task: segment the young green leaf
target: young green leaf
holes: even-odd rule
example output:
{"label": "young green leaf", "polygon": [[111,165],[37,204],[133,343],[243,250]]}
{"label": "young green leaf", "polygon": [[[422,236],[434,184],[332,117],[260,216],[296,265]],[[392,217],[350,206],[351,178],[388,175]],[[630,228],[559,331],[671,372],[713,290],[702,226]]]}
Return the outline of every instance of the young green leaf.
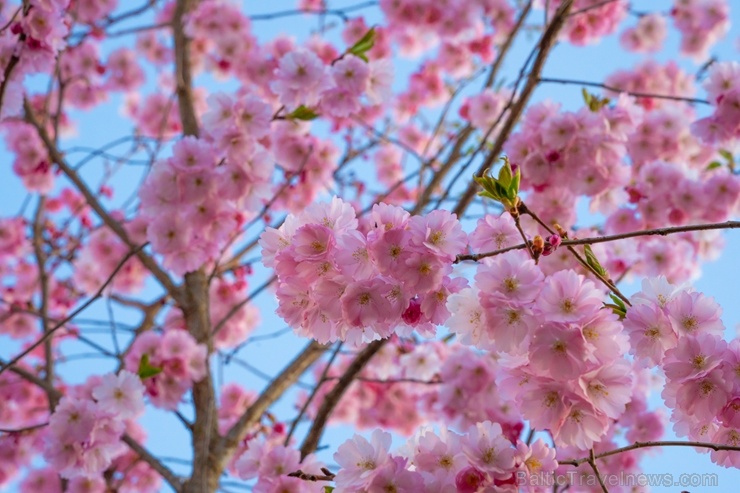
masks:
{"label": "young green leaf", "polygon": [[286,116],[287,119],[296,120],[309,121],[318,118],[319,114],[312,109],[303,105],[301,105],[292,112]]}
{"label": "young green leaf", "polygon": [[149,354],[144,353],[141,357],[138,368],[137,373],[142,380],[148,378],[152,377],[162,372],[163,369],[160,367],[156,367],[150,364],[149,359]]}
{"label": "young green leaf", "polygon": [[618,315],[619,319],[622,320],[626,317],[626,310],[624,310],[618,306],[614,304],[610,304],[604,303],[604,307],[607,308],[611,309],[614,314]]}
{"label": "young green leaf", "polygon": [[612,300],[626,315],[627,308],[624,302],[618,297],[611,293],[609,293],[609,295]]}
{"label": "young green leaf", "polygon": [[369,50],[373,48],[375,42],[376,36],[376,32],[374,26],[359,40],[351,47],[347,51],[347,53],[352,54],[360,58],[366,62],[369,61],[366,54]]}
{"label": "young green leaf", "polygon": [[721,167],[723,165],[718,161],[712,161],[706,168],[707,171]]}
{"label": "young green leaf", "polygon": [[607,277],[608,275],[606,270],[599,262],[592,250],[590,245],[584,245],[586,260],[587,264],[596,272],[603,277]]}
{"label": "young green leaf", "polygon": [[728,162],[730,162],[734,161],[734,157],[732,153],[730,151],[723,149],[718,150],[718,152],[721,156],[725,158]]}

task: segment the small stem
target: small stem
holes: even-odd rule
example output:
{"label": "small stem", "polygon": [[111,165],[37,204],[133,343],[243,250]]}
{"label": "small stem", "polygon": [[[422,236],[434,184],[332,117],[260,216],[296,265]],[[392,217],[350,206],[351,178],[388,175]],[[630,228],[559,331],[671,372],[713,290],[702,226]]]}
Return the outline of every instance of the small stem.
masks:
{"label": "small stem", "polygon": [[591,448],[589,453],[589,457],[588,462],[596,475],[600,485],[603,493],[609,493],[608,489],[605,484],[604,480],[599,471],[595,461],[595,456],[593,448]]}
{"label": "small stem", "polygon": [[516,228],[520,234],[532,259],[535,260],[535,264],[537,262],[537,258],[536,258],[533,250],[530,243],[525,234],[521,226],[519,216],[517,213],[516,215],[512,214]]}

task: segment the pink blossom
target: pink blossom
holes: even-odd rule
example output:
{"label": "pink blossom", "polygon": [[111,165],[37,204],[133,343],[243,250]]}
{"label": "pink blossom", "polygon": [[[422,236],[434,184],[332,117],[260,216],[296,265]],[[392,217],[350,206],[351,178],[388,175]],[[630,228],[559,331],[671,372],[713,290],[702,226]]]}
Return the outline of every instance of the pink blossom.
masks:
{"label": "pink blossom", "polygon": [[102,410],[118,416],[123,419],[134,418],[143,412],[144,408],[143,395],[144,391],[144,387],[137,376],[123,369],[118,375],[110,374],[104,375],[100,385],[93,389],[93,396]]}
{"label": "pink blossom", "polygon": [[338,447],[334,459],[341,468],[337,474],[335,480],[338,488],[362,487],[375,475],[378,469],[391,460],[389,453],[392,437],[389,433],[374,429],[370,441],[359,435],[354,435],[353,438]]}
{"label": "pink blossom", "polygon": [[391,308],[387,296],[391,286],[381,279],[377,278],[372,280],[360,281],[349,284],[344,294],[341,299],[342,311],[345,318],[350,324],[356,327],[375,327],[384,320]]}
{"label": "pink blossom", "polygon": [[471,464],[483,471],[492,474],[507,472],[514,467],[514,450],[509,441],[503,436],[500,424],[486,421],[469,428],[467,436],[463,437],[463,449]]}
{"label": "pink blossom", "polygon": [[649,366],[660,364],[667,350],[673,348],[677,344],[678,338],[667,316],[659,307],[653,304],[636,304],[627,311],[627,315],[624,321],[624,328],[629,334],[632,354],[639,358],[644,365]]}
{"label": "pink blossom", "polygon": [[721,314],[721,309],[713,299],[705,297],[702,293],[682,291],[666,305],[666,311],[671,321],[673,326],[680,336],[687,335],[695,335],[704,332],[721,336],[724,331],[724,326],[720,318]]}
{"label": "pink blossom", "polygon": [[535,333],[530,346],[530,364],[537,373],[543,376],[552,374],[556,372],[566,379],[575,378],[582,373],[585,368],[584,355],[586,354],[584,337],[580,331],[566,325],[551,322],[540,327]]}
{"label": "pink blossom", "polygon": [[457,473],[455,477],[455,487],[457,488],[457,492],[462,493],[475,493],[486,483],[486,475],[478,469],[472,466],[469,466]]}
{"label": "pink blossom", "polygon": [[599,309],[602,303],[602,295],[592,282],[570,270],[568,271],[560,271],[549,277],[548,281],[544,286],[538,299],[538,307],[547,314],[547,319],[558,322],[569,322],[576,321]]}

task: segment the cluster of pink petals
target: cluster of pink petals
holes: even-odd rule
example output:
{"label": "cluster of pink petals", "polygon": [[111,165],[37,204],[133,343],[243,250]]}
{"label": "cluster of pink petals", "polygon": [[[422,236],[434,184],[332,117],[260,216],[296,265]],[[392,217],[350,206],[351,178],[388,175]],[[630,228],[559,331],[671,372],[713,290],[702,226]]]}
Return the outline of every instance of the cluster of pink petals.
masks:
{"label": "cluster of pink petals", "polygon": [[[663,96],[692,97],[696,89],[693,84],[694,77],[681,69],[675,61],[669,61],[663,65],[654,60],[649,59],[628,70],[618,70],[606,78],[605,84],[621,91],[637,93],[645,95],[654,94]],[[672,104],[669,100],[640,96],[636,102],[646,110],[650,110]]]}
{"label": "cluster of pink petals", "polygon": [[620,37],[620,43],[626,50],[637,52],[656,52],[660,50],[667,36],[667,23],[665,17],[657,13],[653,13],[640,17],[636,25],[623,31]]}
{"label": "cluster of pink petals", "polygon": [[120,439],[126,428],[125,420],[135,418],[144,411],[143,395],[145,389],[137,375],[123,371],[117,375],[110,374],[103,377],[98,384],[90,388],[90,396],[68,396],[62,398],[49,419],[49,424],[44,457],[62,478],[74,478],[80,476],[94,476],[101,473],[111,465],[112,460],[124,453],[127,449]]}
{"label": "cluster of pink petals", "polygon": [[19,217],[8,217],[6,218],[0,218],[0,257],[4,262],[14,258],[19,258],[29,251],[30,246],[27,240],[25,233],[26,225],[24,219]]}
{"label": "cluster of pink petals", "polygon": [[125,368],[131,371],[138,371],[144,355],[147,355],[149,366],[161,369],[161,372],[144,380],[145,392],[152,404],[157,407],[169,410],[175,410],[180,403],[183,395],[191,388],[193,383],[202,379],[207,373],[206,346],[198,343],[186,330],[172,329],[160,334],[152,331],[143,333],[136,338],[125,358]]}
{"label": "cluster of pink petals", "polygon": [[54,177],[51,163],[43,143],[35,129],[32,125],[26,123],[13,121],[4,123],[3,127],[8,145],[9,151],[15,155],[12,165],[13,172],[21,179],[24,185],[30,192],[49,193],[54,185]]}
{"label": "cluster of pink petals", "polygon": [[498,91],[488,88],[478,94],[467,99],[461,107],[460,112],[461,116],[470,122],[471,125],[485,134],[490,132],[493,136],[495,131],[504,120],[503,113],[504,109],[511,97],[510,91],[504,90]]}
{"label": "cluster of pink petals", "polygon": [[[75,262],[75,269],[73,276],[76,286],[86,294],[91,295],[98,291],[110,277],[114,270],[119,269],[110,285],[110,290],[119,293],[131,293],[140,290],[143,286],[148,272],[137,258],[130,258],[119,268],[120,264],[130,254],[130,248],[124,244],[114,232],[103,225],[91,233],[88,242],[79,250],[79,254]],[[146,242],[137,228],[143,225],[140,221],[134,221],[124,226],[132,239],[138,243]]]}
{"label": "cluster of pink petals", "polygon": [[240,455],[235,464],[236,473],[243,479],[259,478],[252,491],[259,493],[276,493],[286,491],[298,493],[307,493],[315,491],[315,484],[299,478],[286,476],[287,474],[300,470],[307,474],[322,475],[321,468],[325,466],[318,461],[313,454],[309,454],[301,462],[300,453],[297,449],[283,445],[284,436],[279,434],[271,436],[249,440],[246,450]]}
{"label": "cluster of pink petals", "polygon": [[555,451],[539,439],[530,446],[521,441],[506,436],[498,423],[483,421],[468,428],[464,434],[458,434],[443,426],[439,433],[424,428],[395,453],[390,453],[391,435],[380,430],[374,430],[369,440],[357,434],[339,447],[333,457],[341,468],[336,477],[336,491],[343,493],[362,491],[392,491],[400,493],[410,493],[422,491],[456,491],[462,493],[473,493],[481,491],[518,492],[518,475],[538,474],[547,475],[556,469]]}
{"label": "cluster of pink petals", "polygon": [[630,132],[639,119],[639,113],[628,98],[620,98],[615,105],[604,107],[595,112],[585,108],[575,112],[561,112],[557,104],[546,102],[531,106],[524,115],[520,131],[511,136],[505,147],[511,161],[521,167],[523,189],[533,189],[536,193],[532,196],[543,205],[550,201],[560,202],[556,210],[562,214],[553,213],[553,206],[534,208],[548,223],[551,218],[565,226],[571,225],[576,220],[573,212],[576,195],[596,197],[614,188],[628,183],[629,169],[623,161]]}
{"label": "cluster of pink petals", "polygon": [[713,65],[709,70],[708,77],[704,84],[709,100],[715,107],[712,114],[695,122],[692,126],[692,130],[703,140],[708,144],[733,146],[740,137],[740,86],[738,82],[740,75],[740,62],[724,62]]}
{"label": "cluster of pink petals", "polygon": [[434,334],[434,325],[443,323],[449,315],[444,303],[448,295],[460,288],[450,278],[452,260],[465,249],[466,236],[455,216],[442,209],[423,216],[411,216],[399,206],[376,205],[360,228],[353,207],[336,197],[330,204],[316,204],[297,216],[289,216],[279,229],[268,228],[260,239],[264,264],[275,269],[278,279],[277,295],[279,304],[277,313],[301,334],[323,342],[341,340],[355,343],[388,337],[393,333],[408,334],[414,330],[427,334]]}
{"label": "cluster of pink petals", "polygon": [[475,286],[450,297],[448,307],[455,315],[447,322],[450,329],[463,336],[463,341],[481,348],[510,355],[510,360],[505,363],[509,377],[502,385],[514,398],[522,415],[538,430],[549,429],[556,444],[587,450],[605,435],[612,419],[616,419],[623,413],[632,393],[631,365],[620,356],[628,349],[627,339],[615,315],[602,309],[604,294],[592,282],[569,270],[558,271],[546,278],[533,261],[516,252],[487,261],[477,270]]}
{"label": "cluster of pink petals", "polygon": [[727,0],[676,0],[671,11],[675,27],[681,34],[681,53],[691,57],[700,62],[705,60],[712,45],[724,37],[729,28],[729,5]]}
{"label": "cluster of pink petals", "polygon": [[[41,388],[10,372],[5,372],[0,377],[0,400],[3,404],[0,408],[0,428],[7,429],[22,429],[44,423],[48,420],[48,400]],[[14,434],[10,433],[0,436],[0,489],[14,479],[21,469],[27,467],[40,447],[39,440],[30,434]]]}
{"label": "cluster of pink petals", "polygon": [[[629,4],[626,0],[618,0],[610,2],[604,2],[600,0],[575,0],[571,8],[571,14],[568,18],[563,29],[563,36],[571,43],[577,46],[581,46],[596,42],[603,37],[615,32],[622,21],[627,15]],[[552,16],[562,4],[562,0],[547,1],[539,0],[535,4],[542,8],[547,5],[549,15]]]}
{"label": "cluster of pink petals", "polygon": [[[728,344],[723,338],[725,328],[720,318],[722,310],[714,300],[694,291],[675,287],[662,278],[643,281],[643,289],[633,297],[633,306],[629,308],[623,326],[629,334],[632,353],[638,363],[647,367],[660,366],[665,374],[666,383],[661,395],[672,412],[671,418],[676,433],[692,440],[735,446],[740,442],[740,386],[737,382],[737,375],[740,368],[740,342],[736,339]],[[740,452],[716,451],[711,453],[713,461],[726,467],[740,467]]]}
{"label": "cluster of pink petals", "polygon": [[148,221],[146,233],[154,251],[164,256],[164,266],[179,276],[194,270],[220,255],[247,214],[257,208],[258,197],[265,192],[258,190],[269,178],[273,165],[270,155],[256,142],[244,140],[239,158],[218,165],[219,152],[206,140],[193,137],[185,137],[174,145],[172,157],[155,165],[139,192],[142,214]]}

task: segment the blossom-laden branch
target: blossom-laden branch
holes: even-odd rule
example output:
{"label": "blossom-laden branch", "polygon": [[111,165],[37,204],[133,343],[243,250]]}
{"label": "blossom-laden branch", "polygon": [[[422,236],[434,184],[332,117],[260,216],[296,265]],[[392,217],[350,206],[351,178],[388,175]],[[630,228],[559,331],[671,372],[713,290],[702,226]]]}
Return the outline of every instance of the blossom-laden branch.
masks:
{"label": "blossom-laden branch", "polygon": [[[147,449],[136,440],[129,435],[124,433],[121,440],[144,461],[160,474],[176,492],[180,492],[182,482],[178,476]],[[63,396],[62,392],[42,379],[30,372],[10,362],[5,362],[0,358],[0,364],[4,370],[6,368],[25,380],[37,386],[46,392],[50,400],[54,400],[59,401]]]}
{"label": "blossom-laden branch", "polygon": [[664,447],[669,446],[703,448],[715,451],[736,451],[740,452],[740,446],[723,445],[709,442],[685,441],[649,441],[647,442],[636,442],[630,445],[605,452],[593,456],[570,460],[558,460],[559,465],[569,465],[577,467],[583,464],[622,453],[644,448]]}
{"label": "blossom-laden branch", "polygon": [[[564,0],[542,36],[537,46],[537,53],[523,89],[516,102],[512,105],[509,115],[500,131],[496,140],[486,158],[474,176],[481,177],[492,165],[501,153],[504,145],[514,127],[518,121],[538,83],[541,72],[551,50],[554,45],[572,7],[574,0]],[[460,216],[475,196],[477,186],[475,181],[471,181],[452,212]]]}
{"label": "blossom-laden branch", "polygon": [[[646,230],[610,235],[562,241],[561,246],[566,246],[589,245],[609,242],[636,237],[649,236],[665,236],[678,233],[713,230],[732,229],[740,228],[740,221],[725,221],[727,222],[693,225],[679,226]],[[466,261],[472,261],[477,262],[485,258],[496,256],[514,250],[521,250],[528,247],[523,243],[491,251],[474,254],[465,254],[457,256],[454,263]]]}
{"label": "blossom-laden branch", "polygon": [[[585,269],[591,272],[595,277],[618,297],[628,306],[631,306],[629,299],[620,291],[612,280],[607,277],[605,270],[598,265],[594,265],[586,259],[584,259],[578,251],[571,245],[566,245],[567,249]],[[536,215],[536,213],[530,209],[522,202],[519,206],[520,212],[525,213],[532,217],[535,221],[552,235],[558,234]]]}
{"label": "blossom-laden branch", "polygon": [[46,341],[58,330],[63,327],[74,318],[102,296],[104,291],[112,282],[115,276],[123,267],[128,260],[135,255],[139,249],[143,248],[144,244],[136,249],[128,252],[117,265],[109,276],[96,292],[95,294],[79,307],[52,327],[45,331],[42,336],[13,358],[7,363],[0,362],[0,374],[12,367],[27,355]]}
{"label": "blossom-laden branch", "polygon": [[102,205],[79,175],[66,161],[43,126],[36,118],[28,100],[24,100],[25,118],[36,130],[42,140],[51,159],[74,185],[84,197],[88,205],[94,210],[107,226],[128,246],[133,250],[138,258],[174,299],[180,299],[180,291],[168,274],[163,270],[153,258],[144,251],[142,246],[135,244],[119,221],[114,218]]}
{"label": "blossom-laden branch", "polygon": [[606,84],[580,80],[544,77],[540,77],[538,82],[545,83],[553,83],[579,85],[590,87],[596,87],[617,93],[623,93],[637,98],[660,99],[699,104],[710,105],[709,101],[702,99],[677,96],[641,92],[629,91],[624,90],[617,87]]}

